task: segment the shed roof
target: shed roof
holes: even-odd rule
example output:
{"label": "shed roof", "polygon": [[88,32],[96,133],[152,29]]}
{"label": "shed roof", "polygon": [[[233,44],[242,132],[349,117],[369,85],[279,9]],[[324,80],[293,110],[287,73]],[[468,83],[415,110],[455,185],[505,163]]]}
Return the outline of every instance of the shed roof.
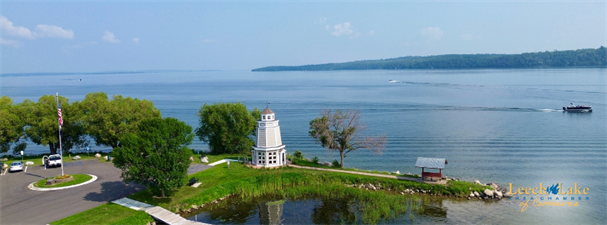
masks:
{"label": "shed roof", "polygon": [[274,114],[274,112],[267,107],[260,113],[263,114]]}
{"label": "shed roof", "polygon": [[422,168],[441,169],[443,169],[444,168],[447,161],[446,159],[442,158],[430,158],[418,157],[417,161],[416,162],[415,167]]}

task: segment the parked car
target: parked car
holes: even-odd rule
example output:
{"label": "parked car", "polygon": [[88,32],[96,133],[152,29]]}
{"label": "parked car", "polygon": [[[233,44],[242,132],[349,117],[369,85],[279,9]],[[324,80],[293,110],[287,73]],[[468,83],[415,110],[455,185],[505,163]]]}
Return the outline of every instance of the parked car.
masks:
{"label": "parked car", "polygon": [[47,166],[52,167],[58,166],[62,166],[62,159],[60,155],[58,154],[53,154],[55,155],[50,155],[47,160],[46,163]]}
{"label": "parked car", "polygon": [[22,171],[23,171],[24,167],[24,166],[23,162],[19,161],[18,161],[11,163],[9,170],[9,172]]}

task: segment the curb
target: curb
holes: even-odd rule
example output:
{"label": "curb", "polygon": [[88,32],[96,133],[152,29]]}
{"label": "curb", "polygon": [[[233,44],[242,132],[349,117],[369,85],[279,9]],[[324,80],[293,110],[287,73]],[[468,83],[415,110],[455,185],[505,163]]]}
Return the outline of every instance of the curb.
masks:
{"label": "curb", "polygon": [[34,187],[34,183],[38,182],[37,181],[30,184],[28,186],[29,189],[35,191],[50,191],[61,190],[78,187],[81,186],[92,183],[93,182],[97,180],[97,176],[90,174],[86,174],[92,177],[91,179],[87,181],[82,183],[69,186],[53,188],[40,188]]}

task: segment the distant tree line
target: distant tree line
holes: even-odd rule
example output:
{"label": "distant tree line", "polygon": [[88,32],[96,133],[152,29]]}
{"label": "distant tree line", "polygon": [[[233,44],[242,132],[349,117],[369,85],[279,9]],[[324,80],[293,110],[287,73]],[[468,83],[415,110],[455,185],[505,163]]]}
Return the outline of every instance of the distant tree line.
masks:
{"label": "distant tree line", "polygon": [[408,69],[473,69],[496,68],[557,68],[580,67],[607,67],[607,49],[602,46],[600,48],[594,49],[584,49],[574,50],[515,54],[469,54],[426,56],[411,56],[388,59],[356,61],[352,62],[294,66],[270,66],[251,70],[254,71],[313,71],[336,70],[381,70]]}

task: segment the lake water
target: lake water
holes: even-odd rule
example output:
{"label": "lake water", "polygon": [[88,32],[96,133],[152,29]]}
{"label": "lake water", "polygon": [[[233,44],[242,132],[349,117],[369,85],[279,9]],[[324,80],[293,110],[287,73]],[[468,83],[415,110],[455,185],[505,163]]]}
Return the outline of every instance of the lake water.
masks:
{"label": "lake water", "polygon": [[[325,150],[308,135],[308,122],[319,115],[323,109],[354,109],[362,111],[362,120],[368,127],[366,133],[372,135],[387,134],[387,143],[382,155],[376,155],[364,150],[348,154],[345,166],[371,170],[421,173],[414,165],[417,157],[434,157],[447,158],[449,163],[444,171],[445,175],[466,180],[479,180],[484,183],[493,182],[503,185],[512,184],[514,188],[548,186],[559,183],[565,188],[575,186],[589,188],[589,195],[572,195],[566,197],[583,197],[578,207],[531,207],[522,213],[518,205],[522,200],[505,200],[498,204],[485,204],[477,202],[454,203],[445,199],[446,223],[497,223],[599,223],[607,221],[607,69],[584,69],[478,70],[415,70],[379,71],[268,72],[228,71],[188,72],[164,72],[131,74],[1,75],[0,95],[10,96],[16,104],[26,99],[37,100],[40,96],[58,93],[73,101],[82,100],[87,93],[103,91],[111,95],[117,94],[151,100],[165,117],[176,117],[196,128],[199,122],[196,115],[202,104],[239,101],[250,107],[265,108],[267,101],[280,121],[283,141],[289,153],[300,149],[306,158],[319,157],[321,162],[338,159],[339,155]],[[560,109],[570,103],[593,105],[594,113],[567,113]],[[48,147],[30,145],[25,152],[31,154],[48,152]],[[206,150],[208,146],[196,140],[191,146],[194,150]],[[110,149],[102,146],[93,146],[94,151]],[[523,195],[536,198],[546,195]],[[387,80],[396,80],[401,83],[392,83]]]}

